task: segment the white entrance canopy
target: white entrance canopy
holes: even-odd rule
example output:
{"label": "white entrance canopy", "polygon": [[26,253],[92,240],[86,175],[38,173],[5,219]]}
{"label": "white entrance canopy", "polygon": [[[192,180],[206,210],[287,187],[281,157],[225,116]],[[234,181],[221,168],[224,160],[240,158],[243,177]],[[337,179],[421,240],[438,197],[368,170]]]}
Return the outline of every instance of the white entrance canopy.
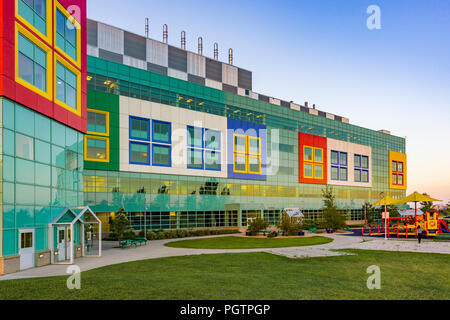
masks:
{"label": "white entrance canopy", "polygon": [[300,210],[299,208],[285,208],[284,211],[291,217],[304,217],[304,215]]}
{"label": "white entrance canopy", "polygon": [[[73,264],[74,257],[75,239],[77,237],[81,245],[81,256],[85,256],[88,255],[101,257],[101,246],[102,232],[101,221],[89,207],[66,207],[49,224],[49,229],[48,238],[49,248],[52,248],[52,263],[55,263],[55,239],[57,239],[58,244],[60,241],[60,234],[57,233],[55,237],[54,230],[64,229],[62,234],[62,242],[65,247],[64,252],[68,254],[70,262],[65,261],[65,264],[69,263]],[[98,254],[93,255],[89,253],[92,246],[94,229],[95,225],[98,233]],[[78,233],[75,235],[75,226],[79,224]],[[58,247],[58,255],[60,253]],[[89,240],[91,243],[89,246]]]}

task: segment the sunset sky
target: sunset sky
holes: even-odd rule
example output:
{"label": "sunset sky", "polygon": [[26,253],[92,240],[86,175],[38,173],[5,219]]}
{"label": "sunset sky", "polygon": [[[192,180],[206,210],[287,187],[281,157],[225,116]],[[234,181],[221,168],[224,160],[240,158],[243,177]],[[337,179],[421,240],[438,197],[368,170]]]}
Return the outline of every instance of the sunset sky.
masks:
{"label": "sunset sky", "polygon": [[[182,29],[187,32],[187,49],[197,52],[197,37],[202,36],[204,40],[204,55],[213,56],[213,42],[219,42],[219,60],[227,61],[227,48],[234,48],[234,65],[253,71],[253,89],[257,92],[290,101],[315,103],[318,109],[349,118],[351,123],[376,130],[387,129],[397,136],[406,137],[408,160],[408,192],[425,192],[448,203],[450,195],[450,1],[430,0],[377,0],[337,0],[219,1],[202,0],[196,1],[88,0],[88,17],[143,35],[145,16],[150,19],[150,37],[162,41],[162,24],[169,25],[169,43],[178,46]],[[366,27],[367,9],[371,5],[378,5],[381,10],[381,30],[370,30]]]}

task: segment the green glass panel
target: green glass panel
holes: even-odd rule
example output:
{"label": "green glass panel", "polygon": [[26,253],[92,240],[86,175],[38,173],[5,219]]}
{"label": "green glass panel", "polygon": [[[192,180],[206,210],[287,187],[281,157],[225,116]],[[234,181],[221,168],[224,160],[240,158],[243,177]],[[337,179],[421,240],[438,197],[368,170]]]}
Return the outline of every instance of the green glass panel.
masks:
{"label": "green glass panel", "polygon": [[66,143],[66,131],[64,126],[55,121],[52,121],[52,143],[61,147],[65,147]]}
{"label": "green glass panel", "polygon": [[51,148],[49,143],[43,142],[39,140],[35,140],[35,160],[46,164],[50,164],[51,162]]}
{"label": "green glass panel", "polygon": [[338,180],[339,178],[339,171],[338,167],[331,167],[331,179],[334,180]]}
{"label": "green glass panel", "polygon": [[157,140],[155,141],[170,143],[171,138],[170,135],[171,134],[170,129],[170,124],[166,123],[162,123],[157,121],[153,121],[153,131],[152,136],[153,141]]}
{"label": "green glass panel", "polygon": [[4,203],[15,204],[15,187],[14,183],[3,182],[3,199]]}
{"label": "green glass panel", "polygon": [[[17,204],[26,205],[34,205],[34,186],[20,184],[16,184],[16,202]],[[18,215],[19,213],[16,209],[16,214]]]}
{"label": "green glass panel", "polygon": [[40,187],[35,186],[35,204],[37,205],[41,205],[46,206],[50,205],[51,201],[51,195],[50,188]]}
{"label": "green glass panel", "polygon": [[313,176],[312,171],[312,165],[310,164],[304,164],[304,177],[311,177]]}
{"label": "green glass panel", "polygon": [[243,136],[234,136],[234,144],[235,152],[245,153],[246,151],[246,138]]}
{"label": "green glass panel", "polygon": [[347,153],[342,153],[341,151],[340,156],[340,163],[338,163],[342,166],[347,166]]}
{"label": "green glass panel", "polygon": [[[34,227],[34,207],[30,206],[16,206],[16,226],[17,228],[21,228]],[[32,190],[27,188],[23,190]],[[20,185],[18,189],[22,189]]]}
{"label": "green glass panel", "polygon": [[322,178],[323,176],[323,166],[319,165],[314,165],[314,177],[317,178]]}
{"label": "green glass panel", "polygon": [[16,182],[21,183],[35,184],[35,166],[34,162],[22,159],[21,159],[16,158]]}
{"label": "green glass panel", "polygon": [[47,142],[50,142],[50,135],[51,137],[50,130],[51,130],[50,123],[50,119],[47,118],[39,114],[35,113],[35,137],[39,139],[43,140]]}
{"label": "green glass panel", "polygon": [[53,144],[52,149],[52,165],[61,168],[65,168],[65,160],[66,162],[65,155],[65,149],[60,147],[54,146]]}
{"label": "green glass panel", "polygon": [[15,129],[15,104],[10,101],[4,98],[3,103],[3,121],[4,127],[13,130]]}
{"label": "green glass panel", "polygon": [[354,177],[355,181],[361,181],[361,170],[355,170],[354,173]]}
{"label": "green glass panel", "polygon": [[21,16],[32,25],[34,24],[34,13],[32,8],[26,4],[23,0],[19,0],[19,15]]}
{"label": "green glass panel", "polygon": [[321,149],[315,149],[314,152],[314,161],[321,162],[323,161],[323,156],[322,152],[323,153]]}
{"label": "green glass panel", "polygon": [[16,109],[16,124],[15,126],[17,131],[30,136],[34,136],[35,131],[34,127],[35,117],[35,112],[29,109],[19,106],[17,106]]}
{"label": "green glass panel", "polygon": [[340,177],[339,177],[341,181],[346,181],[348,178],[348,172],[347,168],[340,168]]}
{"label": "green glass panel", "polygon": [[6,229],[15,228],[15,208],[14,206],[4,205],[3,208],[3,228]]}
{"label": "green glass panel", "polygon": [[37,185],[48,186],[52,185],[51,184],[51,167],[47,165],[41,164],[36,163],[36,170],[35,174],[36,174],[35,180]]}
{"label": "green glass panel", "polygon": [[249,138],[249,153],[255,154],[259,154],[260,152],[260,148],[259,139],[255,139]]}
{"label": "green glass panel", "polygon": [[131,143],[130,145],[131,151],[131,157],[130,162],[137,163],[148,164],[149,162],[149,155],[148,151],[149,149],[149,145],[147,145]]}
{"label": "green glass panel", "polygon": [[246,157],[235,154],[234,158],[235,164],[234,162],[235,170],[236,171],[247,172],[246,163]]}
{"label": "green glass panel", "polygon": [[188,146],[201,148],[203,147],[202,136],[203,135],[202,130],[201,128],[192,127],[188,127],[187,129],[188,135]]}
{"label": "green glass panel", "polygon": [[28,159],[30,160],[34,160],[34,139],[16,132],[16,156],[22,158]]}
{"label": "green glass panel", "polygon": [[18,45],[19,51],[25,55],[32,60],[36,59],[35,58],[34,52],[35,48],[35,45],[29,40],[26,37],[19,33],[18,38],[19,43]]}
{"label": "green glass panel", "polygon": [[354,166],[357,167],[361,167],[361,156],[357,155],[355,155],[354,158]]}
{"label": "green glass panel", "polygon": [[331,163],[334,164],[339,164],[338,160],[339,152],[335,151],[331,151]]}
{"label": "green glass panel", "polygon": [[15,159],[12,157],[7,156],[3,156],[3,178],[5,181],[9,181],[14,182],[15,180]]}
{"label": "green glass panel", "polygon": [[249,172],[254,173],[259,173],[260,171],[260,159],[258,158],[249,157]]}
{"label": "green glass panel", "polygon": [[205,163],[206,161],[205,167],[208,169],[215,170],[219,170],[220,168],[220,154],[219,152],[211,151],[206,151],[205,154]]}

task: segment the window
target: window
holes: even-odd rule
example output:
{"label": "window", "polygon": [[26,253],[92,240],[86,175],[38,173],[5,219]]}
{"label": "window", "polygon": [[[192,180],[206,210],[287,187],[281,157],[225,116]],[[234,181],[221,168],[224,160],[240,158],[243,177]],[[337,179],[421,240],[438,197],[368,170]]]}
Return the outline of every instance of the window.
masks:
{"label": "window", "polygon": [[153,120],[152,125],[152,132],[153,142],[158,142],[170,144],[171,142],[171,124],[167,122],[157,121],[158,120]]}
{"label": "window", "polygon": [[47,90],[46,82],[47,84],[47,53],[19,32],[18,39],[18,77],[23,80],[44,92],[48,91]]}
{"label": "window", "polygon": [[130,142],[130,163],[135,164],[141,164],[148,165],[150,164],[149,151],[149,144],[134,142]]}
{"label": "window", "polygon": [[108,136],[109,134],[109,112],[99,111],[100,110],[87,109],[87,130],[89,134],[103,135]]}
{"label": "window", "polygon": [[150,121],[149,119],[134,117],[130,117],[130,139],[139,140],[143,140],[150,141]]}
{"label": "window", "polygon": [[46,14],[47,10],[46,0],[18,0],[18,14],[27,22],[42,34],[45,35],[47,34]]}
{"label": "window", "polygon": [[55,45],[55,49],[63,56],[70,60],[79,68],[81,68],[81,26],[75,18],[69,14],[69,13],[62,5],[56,2],[56,7],[54,12],[55,26],[54,33]]}
{"label": "window", "polygon": [[191,169],[207,170],[220,171],[221,169],[220,159],[221,137],[221,132],[216,130],[200,128],[191,126],[187,126],[187,149],[188,159],[187,167]]}
{"label": "window", "polygon": [[238,134],[234,134],[233,141],[234,139],[233,151],[234,149],[234,162],[233,164],[234,172],[241,173],[257,174],[261,174],[261,138],[257,137],[249,136]]}
{"label": "window", "polygon": [[30,160],[34,160],[34,139],[24,135],[17,133],[16,134],[16,156],[22,158]]}
{"label": "window", "polygon": [[348,179],[348,154],[345,152],[336,151],[332,150],[331,153],[331,180],[342,181],[347,181]]}
{"label": "window", "polygon": [[323,149],[319,148],[316,148],[308,146],[304,146],[303,149],[304,161],[303,168],[303,172],[304,178],[317,179],[323,179],[324,176],[323,171]]}
{"label": "window", "polygon": [[392,183],[393,185],[402,186],[404,185],[404,177],[403,162],[396,161],[392,161]]}
{"label": "window", "polygon": [[32,248],[33,246],[33,233],[31,232],[22,233],[21,234],[21,242],[20,240],[21,245],[21,249]]}
{"label": "window", "polygon": [[109,139],[104,137],[98,137],[85,135],[85,160],[90,161],[105,162],[109,162]]}
{"label": "window", "polygon": [[77,77],[74,73],[64,66],[59,62],[57,62],[56,67],[57,70],[56,75],[57,76],[56,83],[56,98],[61,102],[76,110],[77,110]]}
{"label": "window", "polygon": [[368,183],[369,181],[369,160],[368,156],[361,155],[355,154],[354,157],[354,178],[355,182],[363,182]]}
{"label": "window", "polygon": [[171,147],[169,146],[161,145],[157,144],[153,144],[153,165],[156,166],[163,166],[170,167],[171,165]]}
{"label": "window", "polygon": [[[130,164],[147,165],[171,167],[171,123],[167,122],[131,116],[130,115],[129,120],[130,157]],[[150,150],[152,154],[151,160],[150,158]]]}

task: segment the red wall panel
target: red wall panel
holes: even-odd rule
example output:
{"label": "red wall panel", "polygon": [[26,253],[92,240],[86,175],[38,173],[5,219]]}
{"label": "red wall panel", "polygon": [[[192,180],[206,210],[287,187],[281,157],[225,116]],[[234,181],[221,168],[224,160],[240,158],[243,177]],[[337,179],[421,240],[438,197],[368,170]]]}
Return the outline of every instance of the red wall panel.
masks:
{"label": "red wall panel", "polygon": [[[43,114],[79,131],[86,133],[86,93],[87,89],[86,78],[86,43],[87,39],[86,30],[87,21],[86,12],[86,0],[59,0],[59,3],[68,10],[81,25],[81,89],[82,93],[81,106],[81,117],[65,109],[57,104],[52,100],[48,100],[44,97],[15,82],[15,25],[16,21],[33,34],[45,43],[41,37],[28,28],[15,18],[15,0],[0,0],[0,94],[38,112]],[[52,24],[55,29],[55,25],[52,14],[52,18],[48,18],[47,22]],[[57,0],[51,0],[52,6],[55,7]],[[53,78],[55,78],[55,66],[53,66]],[[55,43],[53,32],[52,34],[53,43]],[[53,48],[53,56],[56,50]]]}
{"label": "red wall panel", "polygon": [[[327,138],[303,133],[298,133],[299,143],[299,183],[318,184],[327,184],[327,165],[328,161],[327,156]],[[303,147],[306,146],[314,147],[323,149],[323,178],[319,179],[305,178],[303,174],[304,158]]]}

